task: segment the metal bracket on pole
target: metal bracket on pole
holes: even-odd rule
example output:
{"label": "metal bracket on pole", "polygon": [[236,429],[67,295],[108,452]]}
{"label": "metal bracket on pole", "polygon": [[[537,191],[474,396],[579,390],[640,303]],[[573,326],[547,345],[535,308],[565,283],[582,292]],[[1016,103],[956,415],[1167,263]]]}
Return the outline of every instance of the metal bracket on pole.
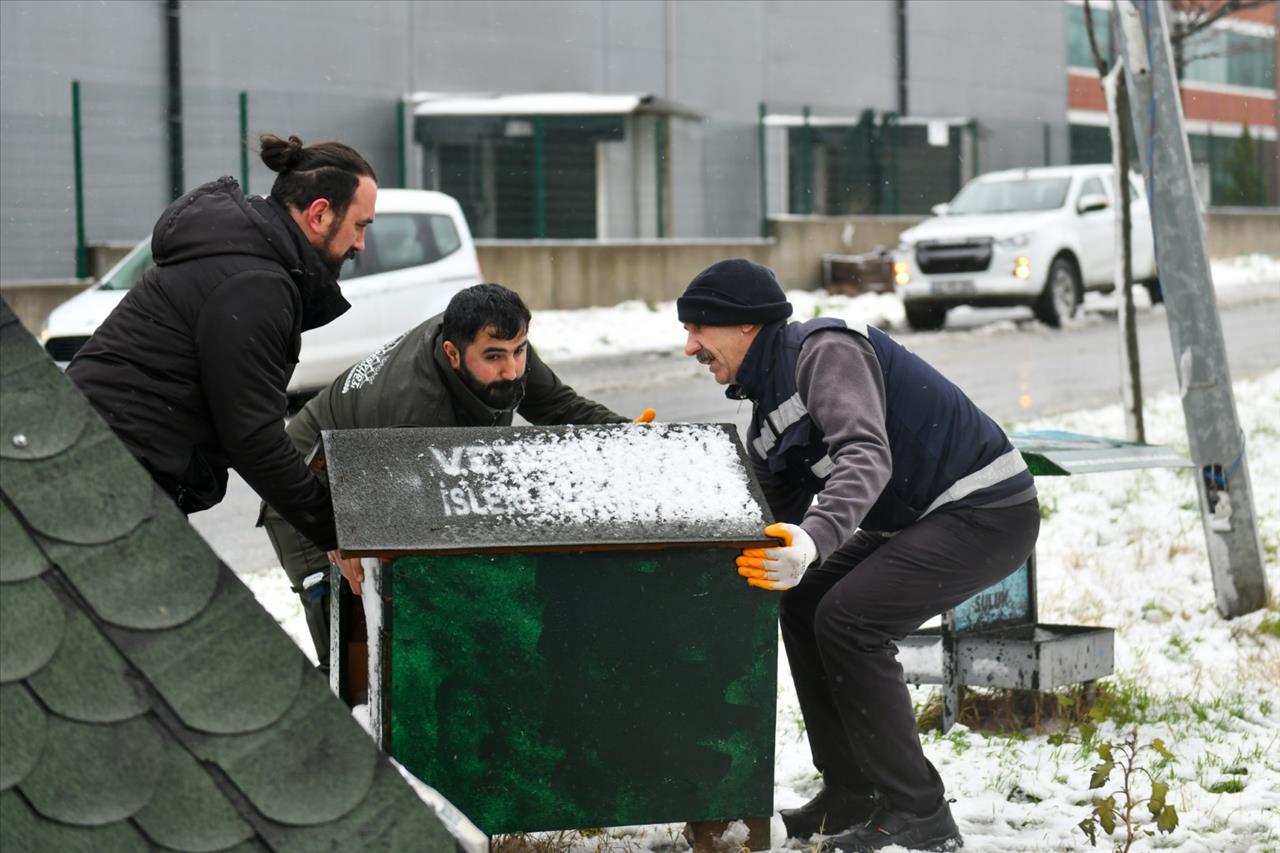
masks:
{"label": "metal bracket on pole", "polygon": [[1192,460],[1202,475],[1197,482],[1218,611],[1226,617],[1235,617],[1262,608],[1269,599],[1244,443],[1231,386],[1223,332],[1212,285],[1203,223],[1200,214],[1166,18],[1166,4],[1149,0],[1121,0],[1117,5],[1132,121],[1148,191],[1159,273],[1182,398]]}

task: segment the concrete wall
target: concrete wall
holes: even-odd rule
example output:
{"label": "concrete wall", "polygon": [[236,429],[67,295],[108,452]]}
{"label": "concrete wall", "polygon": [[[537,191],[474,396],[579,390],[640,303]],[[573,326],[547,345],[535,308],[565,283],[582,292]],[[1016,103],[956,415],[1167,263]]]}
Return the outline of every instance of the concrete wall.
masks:
{"label": "concrete wall", "polygon": [[771,260],[773,241],[756,239],[739,241],[623,241],[603,243],[588,241],[482,241],[477,247],[485,278],[515,288],[533,310],[607,306],[631,299],[658,301],[674,299],[697,272],[718,260],[729,257],[746,257],[767,265]]}
{"label": "concrete wall", "polygon": [[1280,258],[1280,208],[1221,208],[1208,211],[1205,218],[1207,241],[1210,257],[1228,257],[1258,253]]}
{"label": "concrete wall", "polygon": [[678,241],[480,241],[477,249],[486,278],[517,289],[532,309],[556,309],[607,306],[631,299],[662,301],[676,299],[693,276],[714,262],[731,257],[745,257],[771,267],[785,288],[813,289],[821,285],[821,255],[828,253],[858,253],[880,246],[893,247],[901,231],[921,221],[916,217],[784,217],[770,220],[770,239]]}

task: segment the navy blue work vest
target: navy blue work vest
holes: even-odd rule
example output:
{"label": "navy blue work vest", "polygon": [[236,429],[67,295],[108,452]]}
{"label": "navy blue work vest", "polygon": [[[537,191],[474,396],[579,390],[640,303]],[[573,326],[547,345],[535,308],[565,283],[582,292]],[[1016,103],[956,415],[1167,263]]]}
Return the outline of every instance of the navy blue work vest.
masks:
{"label": "navy blue work vest", "polygon": [[938,505],[975,496],[985,504],[1020,493],[1033,485],[1032,477],[1002,429],[953,384],[929,364],[874,327],[850,328],[839,319],[822,318],[800,323],[766,325],[744,362],[734,385],[725,393],[732,398],[749,398],[755,403],[749,435],[753,455],[765,460],[771,472],[816,494],[821,491],[834,466],[823,434],[810,417],[797,390],[797,362],[802,345],[810,334],[826,331],[863,335],[872,345],[882,374],[886,393],[886,428],[892,460],[892,477],[860,526],[869,531],[894,532],[912,524]]}

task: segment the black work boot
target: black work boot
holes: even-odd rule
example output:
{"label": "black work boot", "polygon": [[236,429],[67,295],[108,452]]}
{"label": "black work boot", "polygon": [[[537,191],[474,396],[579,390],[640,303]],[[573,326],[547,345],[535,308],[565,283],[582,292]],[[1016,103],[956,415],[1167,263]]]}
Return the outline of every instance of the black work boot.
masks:
{"label": "black work boot", "polygon": [[827,839],[822,848],[823,853],[866,853],[892,845],[898,845],[910,850],[949,851],[963,847],[963,840],[950,812],[948,803],[944,798],[933,812],[922,815],[890,808],[879,804],[866,822],[850,831]]}
{"label": "black work boot", "polygon": [[779,810],[786,829],[788,838],[808,841],[814,834],[830,835],[843,832],[864,822],[873,812],[875,803],[871,796],[837,786],[824,784],[819,793],[803,806],[793,809]]}

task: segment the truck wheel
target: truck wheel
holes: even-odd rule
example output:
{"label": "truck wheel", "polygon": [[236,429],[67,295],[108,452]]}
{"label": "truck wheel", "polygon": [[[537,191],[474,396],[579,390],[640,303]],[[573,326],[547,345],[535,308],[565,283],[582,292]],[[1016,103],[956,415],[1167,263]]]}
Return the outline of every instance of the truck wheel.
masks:
{"label": "truck wheel", "polygon": [[1045,287],[1033,308],[1035,315],[1040,321],[1053,328],[1060,328],[1062,323],[1075,315],[1080,301],[1081,284],[1074,264],[1064,256],[1055,259],[1050,268]]}
{"label": "truck wheel", "polygon": [[947,308],[939,305],[919,302],[904,302],[907,324],[911,329],[919,331],[927,331],[940,329],[944,325],[947,312]]}

